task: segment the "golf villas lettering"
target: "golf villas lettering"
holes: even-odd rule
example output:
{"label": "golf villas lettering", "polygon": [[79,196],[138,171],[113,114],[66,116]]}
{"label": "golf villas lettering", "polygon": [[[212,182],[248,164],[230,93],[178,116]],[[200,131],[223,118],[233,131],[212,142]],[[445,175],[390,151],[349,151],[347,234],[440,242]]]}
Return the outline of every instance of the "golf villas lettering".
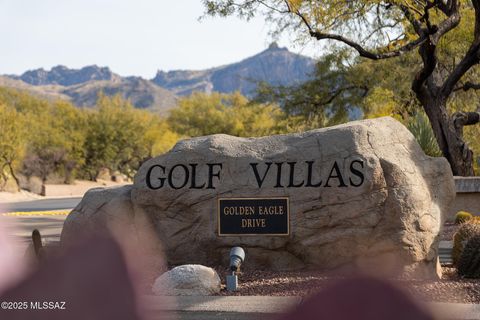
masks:
{"label": "golf villas lettering", "polygon": [[[360,187],[365,181],[364,169],[365,165],[364,161],[360,159],[329,161],[331,162],[310,160],[304,161],[277,161],[247,162],[242,164],[243,167],[236,167],[236,172],[241,172],[242,176],[248,178],[242,183],[248,188],[265,189],[269,190],[311,188],[337,188]],[[278,236],[289,235],[289,209],[288,198],[255,198],[251,199],[239,198],[218,199],[218,232],[219,236],[252,235],[274,235]],[[195,163],[177,163],[171,164],[158,163],[147,168],[145,181],[148,188],[154,190],[166,188],[177,190],[189,189],[193,191],[197,189],[216,190],[223,182],[229,185],[236,185],[238,181],[225,181],[232,173],[224,175],[223,170],[229,172],[226,163],[217,162]]]}
{"label": "golf villas lettering", "polygon": [[[250,162],[247,170],[253,177],[256,187],[261,188],[301,188],[360,187],[364,182],[365,178],[364,171],[364,161],[358,159],[348,162],[346,160],[343,167],[338,160],[326,166],[315,161],[283,162]],[[216,189],[222,178],[222,171],[225,166],[221,163],[188,163],[186,164],[176,164],[172,166],[166,166],[158,164],[151,166],[146,173],[146,183],[148,188],[155,190],[167,187],[173,189]]]}
{"label": "golf villas lettering", "polygon": [[[215,189],[213,182],[214,178],[220,179],[220,175],[223,165],[220,163],[207,163],[208,171],[208,181],[204,181],[201,185],[197,180],[197,168],[198,164],[177,164],[168,169],[164,166],[160,165],[155,165],[149,168],[146,178],[147,187],[154,190],[163,188],[166,185],[173,189],[181,189],[187,187],[191,189]],[[174,175],[178,175],[180,178],[174,178]]]}

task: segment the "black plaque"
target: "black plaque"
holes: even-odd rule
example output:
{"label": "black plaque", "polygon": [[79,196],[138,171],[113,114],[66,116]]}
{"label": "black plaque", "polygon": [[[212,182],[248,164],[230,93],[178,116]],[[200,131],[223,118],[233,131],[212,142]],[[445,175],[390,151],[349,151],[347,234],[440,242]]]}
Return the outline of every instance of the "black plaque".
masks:
{"label": "black plaque", "polygon": [[288,198],[220,198],[218,201],[218,235],[223,236],[248,235],[273,235],[278,236],[289,235],[289,202]]}

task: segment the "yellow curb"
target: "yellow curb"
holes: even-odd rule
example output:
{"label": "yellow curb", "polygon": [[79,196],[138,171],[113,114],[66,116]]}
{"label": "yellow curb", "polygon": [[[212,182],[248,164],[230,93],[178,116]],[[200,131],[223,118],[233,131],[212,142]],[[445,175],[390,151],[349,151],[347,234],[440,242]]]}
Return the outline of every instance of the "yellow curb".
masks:
{"label": "yellow curb", "polygon": [[54,210],[52,211],[41,211],[21,212],[14,212],[2,213],[3,216],[45,216],[64,215],[68,215],[70,212],[70,210]]}

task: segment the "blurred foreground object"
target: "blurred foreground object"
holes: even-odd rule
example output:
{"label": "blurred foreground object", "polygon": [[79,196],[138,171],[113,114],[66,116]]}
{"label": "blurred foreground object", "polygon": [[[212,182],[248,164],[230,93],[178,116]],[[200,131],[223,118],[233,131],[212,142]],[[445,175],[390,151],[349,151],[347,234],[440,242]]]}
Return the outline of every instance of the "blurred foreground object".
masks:
{"label": "blurred foreground object", "polygon": [[20,250],[18,245],[14,243],[11,237],[9,237],[9,231],[6,225],[0,220],[0,296],[4,290],[11,286],[22,278],[26,272],[27,268],[22,250]]}
{"label": "blurred foreground object", "polygon": [[[40,264],[38,269],[27,277],[16,286],[4,292],[0,297],[1,302],[27,302],[29,307],[24,310],[0,310],[0,319],[46,319],[50,320],[61,319],[87,319],[91,320],[102,319],[142,319],[137,307],[137,299],[133,285],[129,275],[124,257],[117,243],[111,238],[97,236],[69,248],[65,254],[46,259]],[[60,307],[64,301],[64,310],[32,310],[30,304],[37,302],[57,303]]]}
{"label": "blurred foreground object", "polygon": [[295,320],[299,319],[306,320],[314,319],[343,320],[431,320],[435,319],[425,310],[415,303],[412,299],[399,289],[387,282],[379,279],[361,277],[342,281],[333,284],[308,300],[297,309],[279,318],[279,320]]}

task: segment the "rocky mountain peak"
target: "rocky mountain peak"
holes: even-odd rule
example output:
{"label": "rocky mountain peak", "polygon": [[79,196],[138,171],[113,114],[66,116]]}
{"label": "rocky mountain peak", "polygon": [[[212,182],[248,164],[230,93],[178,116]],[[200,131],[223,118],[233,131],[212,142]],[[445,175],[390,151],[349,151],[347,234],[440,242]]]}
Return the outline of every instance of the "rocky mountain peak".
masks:
{"label": "rocky mountain peak", "polygon": [[278,43],[277,42],[273,42],[269,45],[268,49],[271,50],[279,49]]}
{"label": "rocky mountain peak", "polygon": [[107,67],[99,67],[96,65],[87,66],[80,69],[69,69],[67,66],[59,65],[51,68],[50,72],[42,68],[28,71],[16,78],[32,85],[58,85],[67,86],[79,84],[94,80],[114,80],[120,77],[115,74]]}
{"label": "rocky mountain peak", "polygon": [[135,107],[162,113],[175,105],[177,96],[185,96],[195,92],[202,92],[209,93],[213,92],[228,93],[239,91],[248,97],[254,96],[258,82],[264,82],[274,85],[291,85],[298,84],[308,79],[314,70],[316,60],[292,52],[274,42],[265,50],[255,55],[235,63],[202,70],[188,70],[158,71],[155,78],[150,80],[139,77],[122,77],[114,73],[107,67],[91,65],[78,69],[73,69],[63,65],[57,65],[48,70],[41,68],[28,71],[20,75],[10,75],[0,78],[0,85],[19,88],[54,98],[68,99],[78,106],[87,107],[95,106],[99,91],[109,96],[119,94],[130,100]]}
{"label": "rocky mountain peak", "polygon": [[230,93],[238,90],[243,94],[247,96],[251,96],[255,94],[256,82],[263,81],[275,85],[293,85],[307,80],[314,69],[315,64],[315,60],[289,51],[287,48],[279,47],[277,43],[273,42],[267,49],[253,56],[236,63],[215,68],[197,71],[176,70],[167,72],[158,71],[156,77],[152,81],[158,85],[173,91],[176,95],[188,95],[195,91],[209,92],[214,91],[225,93]]}

